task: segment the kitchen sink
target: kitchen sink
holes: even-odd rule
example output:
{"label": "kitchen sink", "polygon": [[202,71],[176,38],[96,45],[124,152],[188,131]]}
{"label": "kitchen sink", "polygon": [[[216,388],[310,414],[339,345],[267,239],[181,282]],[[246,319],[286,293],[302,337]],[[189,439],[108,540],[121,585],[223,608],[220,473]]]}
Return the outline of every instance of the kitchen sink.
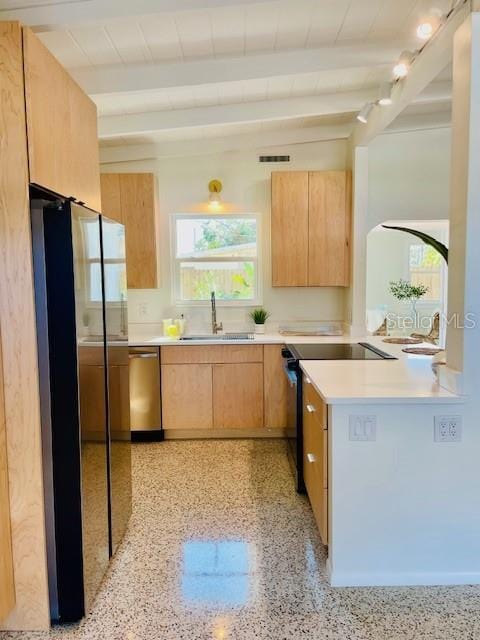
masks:
{"label": "kitchen sink", "polygon": [[254,334],[250,333],[228,333],[224,334],[198,335],[181,336],[180,340],[185,341],[233,341],[237,340],[241,341],[246,340],[254,340]]}

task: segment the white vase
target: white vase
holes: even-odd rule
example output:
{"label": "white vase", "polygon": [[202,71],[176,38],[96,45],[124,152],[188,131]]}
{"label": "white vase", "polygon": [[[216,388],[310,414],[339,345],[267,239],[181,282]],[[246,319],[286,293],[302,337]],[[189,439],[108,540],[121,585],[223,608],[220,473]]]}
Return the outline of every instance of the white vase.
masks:
{"label": "white vase", "polygon": [[265,332],[265,324],[255,324],[255,333],[258,334],[264,334]]}

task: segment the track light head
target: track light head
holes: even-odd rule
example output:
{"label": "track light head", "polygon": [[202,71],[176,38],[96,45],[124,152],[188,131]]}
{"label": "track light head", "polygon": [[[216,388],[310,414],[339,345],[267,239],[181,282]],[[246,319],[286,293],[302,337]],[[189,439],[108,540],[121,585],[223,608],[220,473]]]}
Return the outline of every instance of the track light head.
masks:
{"label": "track light head", "polygon": [[392,104],[392,100],[391,95],[392,86],[390,82],[385,82],[380,85],[378,101],[378,104],[382,106],[387,106]]}
{"label": "track light head", "polygon": [[360,112],[357,114],[357,118],[361,123],[366,124],[367,122],[374,105],[373,103],[366,103],[362,108]]}
{"label": "track light head", "polygon": [[393,68],[393,74],[396,79],[403,78],[407,76],[414,58],[414,54],[409,51],[404,51],[401,55],[399,59]]}

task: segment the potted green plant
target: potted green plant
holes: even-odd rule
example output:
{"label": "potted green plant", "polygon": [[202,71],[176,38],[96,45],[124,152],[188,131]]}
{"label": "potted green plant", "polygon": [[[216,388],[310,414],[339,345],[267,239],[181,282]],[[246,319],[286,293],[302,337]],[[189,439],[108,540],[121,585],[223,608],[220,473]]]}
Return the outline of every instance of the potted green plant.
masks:
{"label": "potted green plant", "polygon": [[415,285],[410,282],[400,279],[399,281],[390,281],[390,290],[392,294],[397,300],[411,302],[414,326],[417,327],[417,315],[416,304],[419,299],[427,293],[428,287],[422,284]]}
{"label": "potted green plant", "polygon": [[270,315],[264,308],[256,308],[249,313],[250,318],[252,319],[255,325],[255,333],[260,334],[265,334],[265,324]]}

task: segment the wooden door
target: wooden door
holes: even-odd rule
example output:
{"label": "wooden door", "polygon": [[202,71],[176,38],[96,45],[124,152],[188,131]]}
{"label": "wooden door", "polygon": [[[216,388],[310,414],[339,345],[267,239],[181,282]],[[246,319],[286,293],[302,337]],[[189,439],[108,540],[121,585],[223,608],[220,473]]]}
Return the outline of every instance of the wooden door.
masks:
{"label": "wooden door", "polygon": [[100,196],[99,160],[96,106],[74,81],[63,67],[30,29],[23,28],[24,50],[25,91],[30,182],[46,188],[65,197],[72,197],[99,212],[101,207]]}
{"label": "wooden door", "polygon": [[308,257],[308,286],[348,286],[350,279],[349,269],[350,235],[350,200],[349,175],[344,171],[324,171],[309,173],[309,224]]}
{"label": "wooden door", "polygon": [[4,619],[13,608],[15,604],[15,593],[13,567],[9,491],[7,461],[5,415],[3,388],[2,359],[0,350],[0,622]]}
{"label": "wooden door", "polygon": [[107,217],[123,224],[123,218],[121,209],[120,188],[120,179],[119,174],[102,173],[100,174],[101,196],[101,213]]}
{"label": "wooden door", "polygon": [[265,427],[270,428],[287,428],[287,404],[288,384],[286,376],[283,369],[283,364],[282,351],[283,345],[264,345],[264,415]]}
{"label": "wooden door", "polygon": [[211,428],[213,424],[212,383],[212,364],[167,364],[161,366],[162,409],[163,429],[200,429]]}
{"label": "wooden door", "polygon": [[271,233],[272,271],[272,286],[308,286],[308,209],[309,203],[308,190],[309,172],[272,172]]}
{"label": "wooden door", "polygon": [[263,403],[263,365],[259,363],[237,363],[233,364],[213,364],[213,419],[215,428],[260,428],[264,426]]}

